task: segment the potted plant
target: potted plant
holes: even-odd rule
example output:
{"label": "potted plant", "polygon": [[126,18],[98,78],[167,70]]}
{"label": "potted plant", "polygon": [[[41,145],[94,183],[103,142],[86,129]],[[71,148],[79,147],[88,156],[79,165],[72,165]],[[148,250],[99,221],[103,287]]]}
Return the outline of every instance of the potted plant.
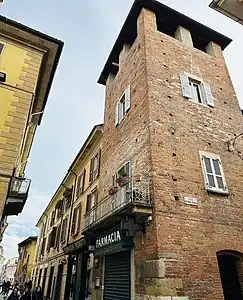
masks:
{"label": "potted plant", "polygon": [[121,187],[127,184],[130,180],[129,176],[125,175],[126,176],[120,177],[117,178],[117,182],[119,185]]}
{"label": "potted plant", "polygon": [[109,195],[113,195],[118,191],[118,187],[116,186],[112,187],[109,189]]}

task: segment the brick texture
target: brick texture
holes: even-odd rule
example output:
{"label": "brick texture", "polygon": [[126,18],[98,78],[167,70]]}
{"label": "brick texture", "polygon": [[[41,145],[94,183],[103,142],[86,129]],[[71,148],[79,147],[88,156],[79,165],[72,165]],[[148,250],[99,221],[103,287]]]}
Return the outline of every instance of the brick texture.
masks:
{"label": "brick texture", "polygon": [[[105,114],[101,176],[101,184],[105,196],[111,184],[112,175],[127,159],[132,161],[133,174],[149,174],[152,182],[151,186],[154,204],[153,223],[146,228],[146,234],[138,233],[135,239],[135,265],[137,266],[150,260],[163,260],[165,271],[164,277],[156,278],[152,271],[146,277],[135,274],[135,291],[137,299],[167,299],[224,300],[217,261],[216,251],[231,250],[243,253],[242,213],[243,209],[242,197],[243,187],[243,161],[236,153],[228,151],[227,142],[242,131],[243,121],[239,106],[220,47],[213,42],[215,57],[194,48],[187,48],[179,41],[158,31],[154,14],[143,9],[138,19],[138,35],[123,63],[119,67],[119,71],[113,81],[108,83],[106,89]],[[229,191],[229,196],[206,193],[199,154],[200,150],[220,155]],[[210,84],[215,104],[214,109],[188,101],[182,96],[179,75],[182,70],[201,78]],[[115,105],[129,83],[131,87],[131,109],[119,126],[115,128]],[[195,207],[184,204],[183,197],[196,197],[200,202]],[[239,147],[243,146],[239,140]]]}

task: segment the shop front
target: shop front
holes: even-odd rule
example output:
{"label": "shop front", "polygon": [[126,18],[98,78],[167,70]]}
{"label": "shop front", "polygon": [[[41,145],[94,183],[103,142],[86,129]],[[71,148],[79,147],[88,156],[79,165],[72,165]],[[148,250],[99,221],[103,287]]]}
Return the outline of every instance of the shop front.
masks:
{"label": "shop front", "polygon": [[93,256],[92,251],[89,250],[87,244],[83,238],[82,238],[67,246],[63,250],[68,256],[68,264],[66,282],[65,296],[65,300],[89,300],[91,293],[91,288],[90,283],[91,285],[92,268]]}
{"label": "shop front", "polygon": [[123,230],[121,221],[120,224],[96,235],[96,236],[92,243],[87,233],[86,238],[89,242],[95,246],[94,255],[94,262],[92,292],[92,299],[100,300],[101,299],[108,300],[112,299],[123,300],[131,300],[131,293],[132,259],[133,235],[130,235],[128,230]]}

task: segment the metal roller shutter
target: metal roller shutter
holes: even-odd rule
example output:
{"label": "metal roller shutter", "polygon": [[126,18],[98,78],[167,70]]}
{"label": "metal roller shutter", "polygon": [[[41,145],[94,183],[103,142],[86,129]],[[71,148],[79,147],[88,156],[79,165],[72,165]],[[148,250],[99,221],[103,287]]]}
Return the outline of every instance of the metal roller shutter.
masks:
{"label": "metal roller shutter", "polygon": [[130,277],[130,251],[125,251],[117,253],[110,255],[105,256],[105,269],[104,290],[104,300],[131,300]]}

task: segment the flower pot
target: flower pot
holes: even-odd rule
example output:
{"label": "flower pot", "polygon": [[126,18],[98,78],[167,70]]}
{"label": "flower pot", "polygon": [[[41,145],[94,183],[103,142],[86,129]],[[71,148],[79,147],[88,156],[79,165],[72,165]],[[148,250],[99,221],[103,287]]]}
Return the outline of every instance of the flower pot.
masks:
{"label": "flower pot", "polygon": [[140,182],[141,180],[141,175],[136,175],[134,178],[135,182]]}
{"label": "flower pot", "polygon": [[109,189],[109,195],[113,195],[118,191],[118,187],[113,187]]}
{"label": "flower pot", "polygon": [[127,184],[128,182],[129,184],[130,178],[127,176],[124,177],[117,180],[117,181],[120,187],[121,187]]}

